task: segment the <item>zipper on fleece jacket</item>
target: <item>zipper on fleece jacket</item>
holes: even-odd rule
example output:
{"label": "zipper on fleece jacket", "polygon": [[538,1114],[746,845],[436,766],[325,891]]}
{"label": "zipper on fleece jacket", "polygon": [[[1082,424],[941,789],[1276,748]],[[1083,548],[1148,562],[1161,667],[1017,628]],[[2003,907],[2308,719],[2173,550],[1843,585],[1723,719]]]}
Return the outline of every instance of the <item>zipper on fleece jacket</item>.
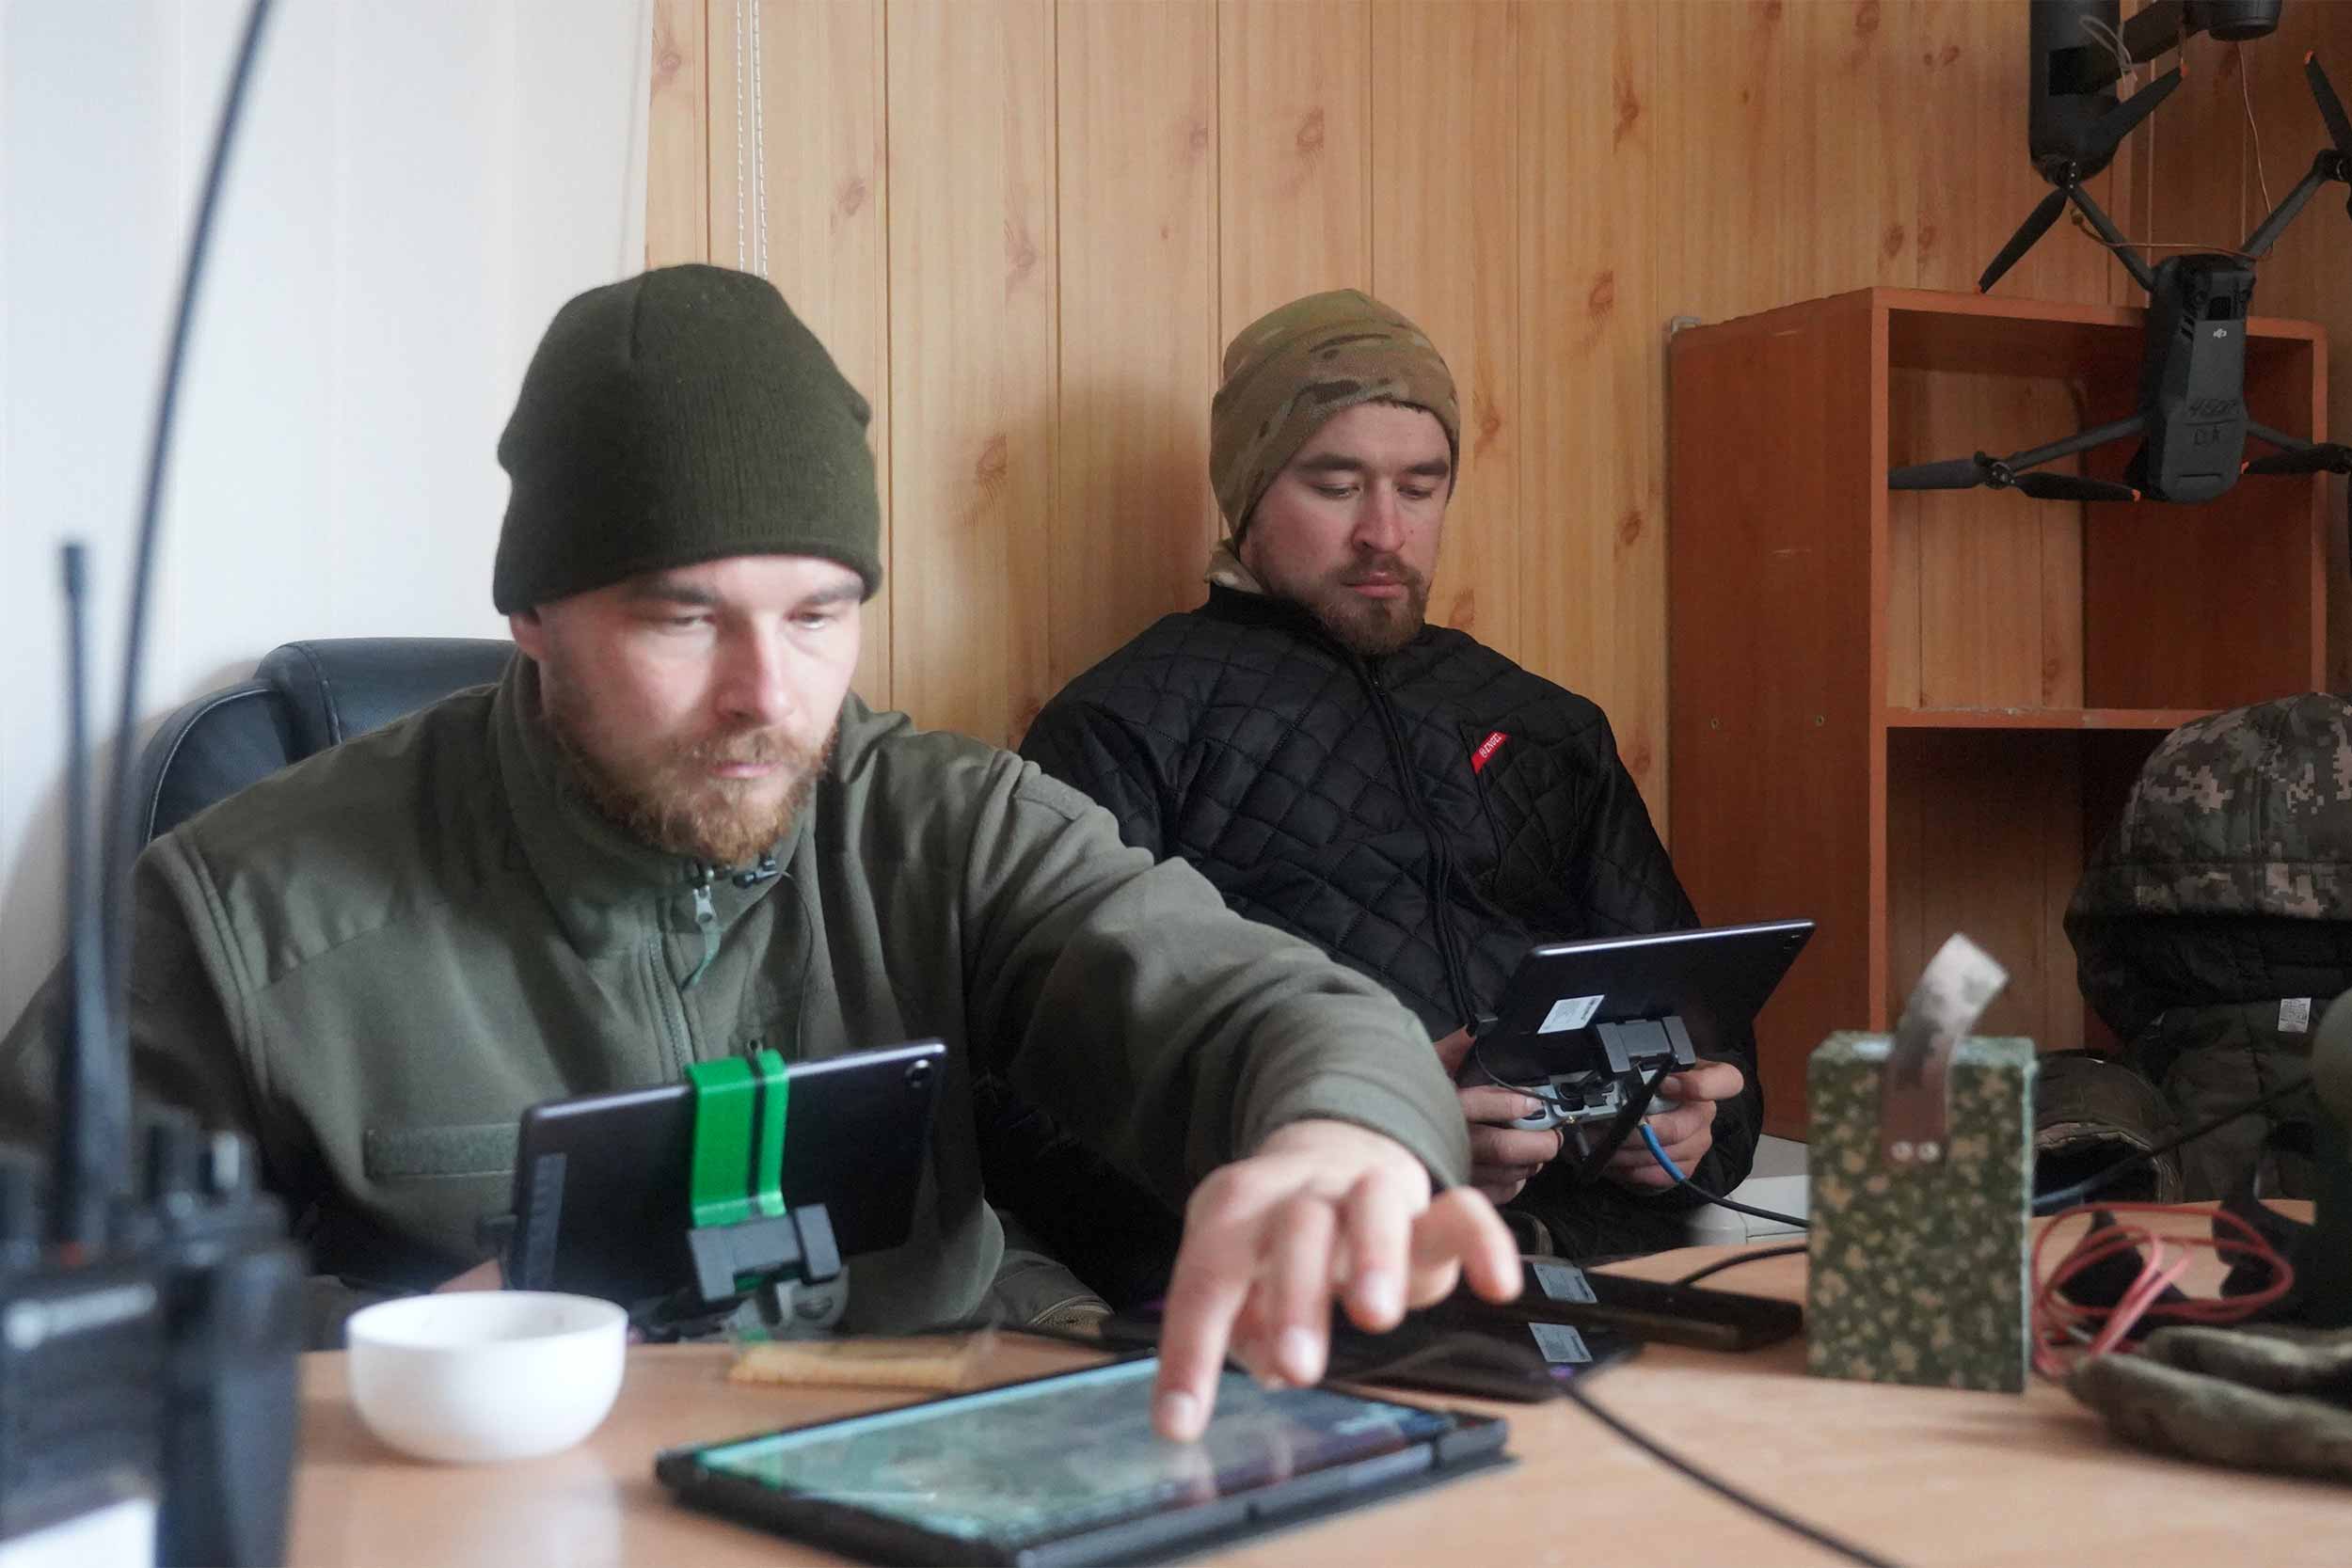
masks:
{"label": "zipper on fleece jacket", "polygon": [[771,853],[762,853],[755,865],[737,871],[698,862],[691,863],[690,894],[693,908],[693,919],[701,939],[701,955],[692,968],[672,987],[662,935],[658,931],[648,939],[648,960],[660,1006],[663,1026],[675,1056],[675,1072],[682,1077],[687,1065],[699,1059],[690,1017],[684,1006],[684,992],[694,986],[717,956],[722,933],[712,891],[717,877],[726,874],[738,888],[749,888],[780,875],[780,868]]}
{"label": "zipper on fleece jacket", "polygon": [[691,988],[716,957],[719,944],[719,923],[711,892],[713,870],[710,866],[697,864],[691,889],[695,924],[702,938],[702,954],[696,964],[677,984],[680,992]]}

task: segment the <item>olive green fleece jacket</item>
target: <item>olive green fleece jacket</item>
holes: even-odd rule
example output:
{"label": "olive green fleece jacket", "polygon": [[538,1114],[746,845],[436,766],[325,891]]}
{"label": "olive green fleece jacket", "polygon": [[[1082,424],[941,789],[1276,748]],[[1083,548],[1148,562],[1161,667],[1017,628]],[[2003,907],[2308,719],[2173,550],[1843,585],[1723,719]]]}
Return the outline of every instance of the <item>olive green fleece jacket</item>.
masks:
{"label": "olive green fleece jacket", "polygon": [[[907,1244],[852,1261],[850,1325],[882,1332],[962,1319],[983,1305],[1030,1314],[1056,1303],[1018,1297],[1000,1221],[983,1200],[972,1113],[973,1075],[991,1068],[1170,1200],[1291,1120],[1334,1117],[1391,1134],[1448,1181],[1467,1175],[1467,1137],[1454,1096],[1415,1019],[1384,990],[1298,941],[1237,917],[1191,867],[1124,847],[1109,815],[1013,754],[846,701],[833,759],[776,856],[783,875],[747,888],[716,879],[717,950],[704,969],[691,863],[644,847],[583,804],[540,718],[535,665],[518,656],[500,686],[459,695],[301,763],[209,810],[151,844],[137,864],[131,1031],[140,1088],[258,1138],[269,1183],[300,1217],[319,1271],[355,1288],[421,1289],[478,1259],[476,1217],[507,1208],[516,1120],[534,1101],[680,1079],[688,1063],[771,1046],[791,1061],[935,1036],[950,1047],[926,1181]],[[0,1050],[11,1132],[39,1135],[50,1066],[52,998],[38,997]]]}

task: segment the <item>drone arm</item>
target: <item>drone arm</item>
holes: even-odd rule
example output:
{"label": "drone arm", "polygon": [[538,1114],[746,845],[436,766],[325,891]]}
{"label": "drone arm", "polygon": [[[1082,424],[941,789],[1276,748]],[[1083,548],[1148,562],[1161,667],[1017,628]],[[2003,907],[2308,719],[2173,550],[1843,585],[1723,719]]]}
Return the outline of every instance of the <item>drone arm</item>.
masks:
{"label": "drone arm", "polygon": [[2186,8],[2182,0],[2155,0],[2126,20],[2119,31],[2124,52],[2135,64],[2145,63],[2183,40],[2187,33],[2204,29],[2187,26]]}
{"label": "drone arm", "polygon": [[2067,198],[2084,215],[2141,288],[2153,295],[2155,290],[2154,277],[2145,259],[2132,246],[2092,198],[2077,183],[2063,187]]}
{"label": "drone arm", "polygon": [[2250,419],[2246,421],[2246,434],[2283,451],[2292,451],[2304,450],[2313,445],[2310,441],[2290,436]]}
{"label": "drone arm", "polygon": [[2021,472],[2062,457],[2069,456],[2115,440],[2140,434],[2145,430],[2145,416],[2135,415],[2089,429],[2057,442],[2017,453],[2005,461],[2005,467],[2013,472]]}
{"label": "drone arm", "polygon": [[2247,239],[2239,249],[2250,261],[2264,257],[2323,183],[2343,176],[2343,157],[2331,149],[2315,153],[2311,169]]}

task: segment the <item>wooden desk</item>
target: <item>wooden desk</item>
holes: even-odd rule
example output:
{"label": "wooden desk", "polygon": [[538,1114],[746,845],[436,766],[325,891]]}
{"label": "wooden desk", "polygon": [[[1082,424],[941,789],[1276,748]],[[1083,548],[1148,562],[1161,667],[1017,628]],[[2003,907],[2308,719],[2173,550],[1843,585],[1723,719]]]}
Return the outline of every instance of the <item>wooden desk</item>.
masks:
{"label": "wooden desk", "polygon": [[[2059,1388],[2038,1385],[2021,1397],[1852,1385],[1806,1377],[1799,1341],[1736,1357],[1656,1345],[1592,1385],[1597,1400],[1679,1452],[1810,1521],[1911,1568],[2043,1568],[2059,1563],[2329,1565],[2352,1560],[2352,1489],[2195,1466],[2121,1447]],[[807,1547],[672,1506],[649,1472],[654,1451],[901,1402],[875,1393],[761,1388],[724,1382],[725,1350],[700,1346],[635,1350],[615,1412],[584,1446],[547,1460],[487,1467],[442,1467],[405,1462],[374,1443],[349,1409],[341,1354],[306,1357],[302,1446],[292,1528],[291,1560],[303,1565],[774,1564],[836,1560]],[[1273,1537],[1216,1560],[1270,1568],[1307,1564],[1475,1563],[1485,1568],[1634,1563],[1772,1568],[1836,1560],[1667,1470],[1564,1401],[1541,1406],[1481,1406],[1508,1416],[1517,1466]],[[1724,1286],[1801,1299],[1804,1258],[1763,1259],[1721,1278]],[[1008,1379],[1086,1363],[1086,1352],[1008,1337],[999,1349]],[[1705,1247],[1622,1264],[1628,1273],[1668,1278],[1738,1249]]]}

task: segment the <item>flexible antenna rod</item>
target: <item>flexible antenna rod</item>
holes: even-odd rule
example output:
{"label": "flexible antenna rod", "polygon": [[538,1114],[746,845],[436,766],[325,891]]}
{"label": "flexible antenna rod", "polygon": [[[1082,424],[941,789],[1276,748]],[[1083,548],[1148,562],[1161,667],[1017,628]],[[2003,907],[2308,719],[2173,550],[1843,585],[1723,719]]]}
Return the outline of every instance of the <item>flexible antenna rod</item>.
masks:
{"label": "flexible antenna rod", "polygon": [[67,622],[69,762],[66,799],[66,854],[72,1015],[58,1062],[51,1235],[62,1246],[98,1247],[104,1243],[127,1132],[125,1099],[100,1081],[119,1070],[106,984],[100,902],[96,895],[95,804],[90,785],[86,549],[75,540],[60,549]]}
{"label": "flexible antenna rod", "polygon": [[[167,456],[192,322],[227,166],[272,0],[251,0],[229,89],[223,100],[182,276],[174,325],[157,401],[128,599],[120,701],[109,789],[93,826],[81,820],[92,811],[87,786],[87,736],[77,732],[73,744],[75,834],[102,835],[103,854],[94,869],[86,857],[75,868],[68,891],[75,949],[73,1012],[57,1062],[59,1133],[56,1180],[64,1184],[54,1231],[61,1243],[93,1245],[103,1243],[112,1199],[124,1189],[130,1104],[127,990],[130,939],[130,875],[140,846],[132,788],[139,704],[138,689]],[[81,703],[80,557],[76,550],[66,566],[76,626],[76,707]]]}
{"label": "flexible antenna rod", "polygon": [[131,581],[115,755],[106,816],[109,834],[103,880],[109,999],[119,1008],[126,980],[129,942],[128,873],[139,848],[131,788],[138,712],[138,689],[169,445],[196,301],[201,283],[228,161],[271,0],[252,0],[230,86],[224,98],[183,270],[173,330],[156,407]]}

